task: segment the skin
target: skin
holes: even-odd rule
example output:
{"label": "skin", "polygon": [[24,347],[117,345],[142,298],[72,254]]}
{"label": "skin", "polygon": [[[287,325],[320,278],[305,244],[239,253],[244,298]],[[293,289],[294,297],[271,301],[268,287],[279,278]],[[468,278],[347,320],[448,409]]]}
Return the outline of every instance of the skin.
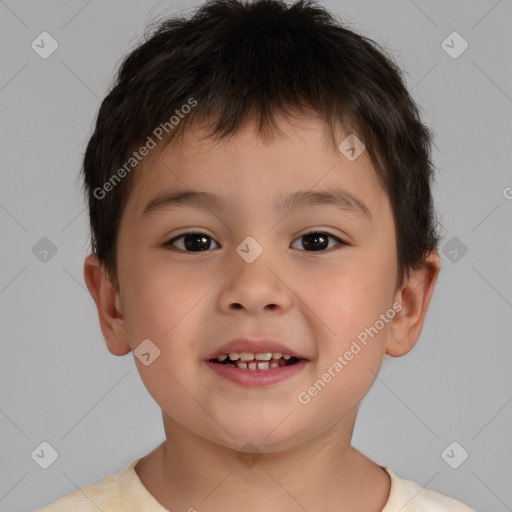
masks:
{"label": "skin", "polygon": [[[135,470],[147,490],[168,510],[220,511],[237,502],[247,511],[382,511],[390,492],[390,480],[385,470],[350,445],[359,404],[374,382],[385,354],[398,357],[410,352],[419,337],[440,268],[439,256],[434,251],[398,290],[395,228],[390,204],[365,151],[353,162],[328,142],[326,127],[317,117],[300,115],[292,118],[277,117],[281,134],[266,142],[257,136],[252,122],[230,139],[199,141],[200,130],[186,132],[184,143],[155,149],[143,160],[137,181],[122,216],[118,240],[118,290],[113,286],[94,254],[85,258],[84,278],[97,307],[100,325],[110,353],[121,356],[133,351],[145,339],[151,339],[161,353],[148,367],[134,357],[143,383],[162,410],[166,440],[138,463]],[[207,354],[235,337],[275,338],[309,359],[303,371],[273,386],[252,389],[224,380],[203,365]],[[340,211],[331,205],[311,206],[279,214],[272,209],[276,195],[302,190],[323,190],[335,185],[349,191],[369,206],[373,222],[353,211]],[[195,189],[221,195],[229,205],[223,213],[188,207],[140,218],[145,205],[161,190]],[[306,406],[298,401],[298,393],[309,389],[365,329],[395,304],[401,304],[401,309]],[[174,241],[174,249],[165,243],[186,231],[200,231],[209,237],[209,250],[185,252],[183,239]],[[311,251],[301,243],[309,229],[343,239],[347,246],[332,238],[327,249]],[[250,265],[234,250],[249,235],[263,247],[263,253]],[[256,457],[250,465],[237,456],[248,442],[255,446]]]}

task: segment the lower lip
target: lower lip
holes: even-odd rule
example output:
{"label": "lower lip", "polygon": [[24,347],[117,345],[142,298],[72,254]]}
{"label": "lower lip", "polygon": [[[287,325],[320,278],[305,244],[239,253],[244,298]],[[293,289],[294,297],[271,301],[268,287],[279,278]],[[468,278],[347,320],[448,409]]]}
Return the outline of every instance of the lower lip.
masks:
{"label": "lower lip", "polygon": [[303,369],[307,361],[302,359],[296,363],[291,365],[277,367],[264,370],[257,370],[241,369],[236,367],[232,367],[216,363],[209,361],[205,361],[206,365],[210,368],[217,374],[222,377],[242,385],[252,387],[260,387],[275,384],[296,374]]}

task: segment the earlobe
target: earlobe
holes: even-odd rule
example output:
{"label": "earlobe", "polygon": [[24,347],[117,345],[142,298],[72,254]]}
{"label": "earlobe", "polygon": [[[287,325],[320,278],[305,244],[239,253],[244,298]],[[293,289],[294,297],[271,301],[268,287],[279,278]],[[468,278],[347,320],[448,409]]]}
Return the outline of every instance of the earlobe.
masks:
{"label": "earlobe", "polygon": [[421,268],[410,270],[410,275],[403,287],[397,293],[394,299],[402,305],[400,310],[395,316],[391,324],[385,352],[390,356],[399,357],[409,352],[415,345],[421,333],[428,308],[440,270],[440,257],[434,250],[427,257]]}
{"label": "earlobe", "polygon": [[118,317],[112,319],[111,329],[113,333],[111,341],[107,341],[107,345],[109,350],[112,354],[120,356],[125,355],[131,351],[131,347],[129,341],[125,320]]}
{"label": "earlobe", "polygon": [[84,264],[84,278],[88,289],[96,305],[101,330],[106,342],[108,350],[113,354],[121,356],[127,354],[131,349],[128,338],[124,316],[118,292],[111,282],[102,266],[94,254],[91,254],[86,257]]}

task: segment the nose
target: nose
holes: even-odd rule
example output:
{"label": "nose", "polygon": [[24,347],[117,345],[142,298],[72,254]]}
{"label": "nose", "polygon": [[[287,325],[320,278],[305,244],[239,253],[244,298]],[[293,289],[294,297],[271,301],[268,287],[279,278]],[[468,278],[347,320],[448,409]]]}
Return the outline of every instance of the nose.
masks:
{"label": "nose", "polygon": [[263,311],[274,311],[279,314],[287,311],[293,303],[293,294],[287,282],[283,272],[268,265],[267,261],[261,257],[250,264],[242,260],[236,263],[234,268],[227,277],[219,297],[219,304],[224,311],[232,313],[233,311],[242,310],[248,313],[257,314]]}

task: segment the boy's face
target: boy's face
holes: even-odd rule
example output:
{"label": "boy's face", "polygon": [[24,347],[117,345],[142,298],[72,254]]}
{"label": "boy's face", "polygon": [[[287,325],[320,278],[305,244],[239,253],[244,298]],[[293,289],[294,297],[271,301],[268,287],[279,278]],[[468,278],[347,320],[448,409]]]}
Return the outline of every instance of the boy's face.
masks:
{"label": "boy's face", "polygon": [[[287,138],[276,137],[268,144],[257,138],[250,124],[229,141],[198,140],[202,132],[189,131],[182,146],[173,143],[160,153],[155,150],[146,157],[122,217],[118,241],[118,273],[121,293],[115,301],[121,316],[108,343],[112,352],[120,355],[149,339],[149,365],[134,359],[146,388],[162,409],[167,426],[178,423],[191,432],[228,447],[240,448],[250,441],[261,453],[283,449],[312,438],[334,426],[351,430],[359,404],[377,376],[384,354],[399,355],[392,323],[399,324],[400,312],[392,319],[402,296],[395,288],[397,267],[395,230],[390,203],[379,183],[365,151],[353,162],[324,139],[324,125],[320,120],[302,117],[290,124],[280,117],[279,126]],[[206,358],[234,338],[273,339],[306,359],[293,374],[273,384],[245,385],[220,375]],[[368,208],[369,216],[358,208],[327,203],[275,210],[280,200],[298,192],[310,193],[337,189],[352,195]],[[201,208],[187,204],[144,212],[147,204],[160,194],[194,190],[215,195],[224,203],[224,209]],[[178,238],[172,245],[167,242],[189,231],[204,235]],[[246,261],[261,247],[262,252],[253,262]],[[155,360],[154,349],[161,352]]]}

